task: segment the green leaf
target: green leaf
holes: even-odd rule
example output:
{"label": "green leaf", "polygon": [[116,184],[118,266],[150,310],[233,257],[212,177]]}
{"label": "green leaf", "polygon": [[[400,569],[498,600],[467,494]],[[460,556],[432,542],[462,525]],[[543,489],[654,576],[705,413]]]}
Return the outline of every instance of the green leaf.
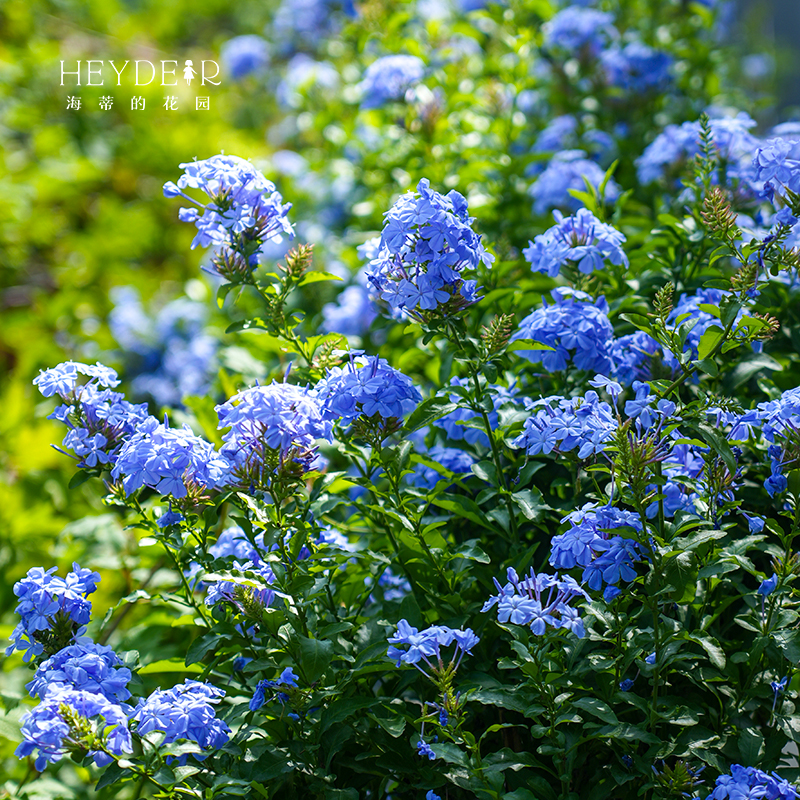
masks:
{"label": "green leaf", "polygon": [[428,425],[434,421],[456,410],[458,406],[446,397],[435,396],[421,402],[417,407],[409,416],[401,433],[408,434]]}
{"label": "green leaf", "polygon": [[127,773],[115,761],[107,766],[95,787],[96,792],[121,780]]}
{"label": "green leaf", "polygon": [[764,737],[756,728],[744,728],[739,736],[738,745],[739,752],[742,760],[741,764],[748,765],[760,764],[761,754],[764,744]]}
{"label": "green leaf", "polygon": [[490,556],[485,553],[478,544],[479,539],[470,539],[463,543],[453,555],[453,557],[460,557],[480,563],[487,564],[491,563]]}
{"label": "green leaf", "polygon": [[711,662],[714,666],[721,670],[725,669],[726,663],[726,657],[724,652],[718,641],[712,637],[707,635],[700,636],[690,636],[691,639],[701,645],[708,655]]}
{"label": "green leaf", "polygon": [[441,495],[431,498],[431,503],[452,513],[459,517],[467,519],[484,528],[491,530],[495,530],[487,522],[482,512],[475,502],[469,498],[461,495],[452,494],[447,496]]}
{"label": "green leaf", "polygon": [[187,667],[202,660],[205,655],[221,642],[220,637],[215,633],[207,633],[195,639],[190,646],[185,659],[185,664]]}
{"label": "green leaf", "polygon": [[309,683],[315,683],[331,663],[333,655],[333,642],[325,640],[312,639],[299,635],[298,640],[302,661],[302,669]]}
{"label": "green leaf", "polygon": [[698,358],[702,361],[711,353],[722,339],[724,334],[724,330],[715,326],[711,326],[702,335],[698,344]]}
{"label": "green leaf", "polygon": [[189,666],[181,659],[167,659],[152,662],[144,666],[137,671],[139,675],[159,673],[175,673],[200,674],[203,670],[197,666]]}
{"label": "green leaf", "polygon": [[445,762],[467,767],[469,763],[467,754],[453,744],[447,743],[435,743],[430,746],[438,758],[442,758]]}
{"label": "green leaf", "polygon": [[787,630],[780,630],[773,634],[773,639],[787,660],[794,664],[800,663],[800,629],[791,629]]}
{"label": "green leaf", "polygon": [[512,501],[521,509],[524,516],[530,520],[535,520],[542,512],[550,507],[543,501],[542,493],[539,490],[535,489],[525,489],[511,494]]}
{"label": "green leaf", "polygon": [[342,281],[343,279],[339,276],[332,273],[321,271],[316,271],[307,273],[297,286],[301,287],[323,281]]}
{"label": "green leaf", "polygon": [[604,702],[596,698],[584,697],[576,700],[572,701],[572,705],[586,711],[596,717],[609,724],[617,725],[620,722],[610,707]]}

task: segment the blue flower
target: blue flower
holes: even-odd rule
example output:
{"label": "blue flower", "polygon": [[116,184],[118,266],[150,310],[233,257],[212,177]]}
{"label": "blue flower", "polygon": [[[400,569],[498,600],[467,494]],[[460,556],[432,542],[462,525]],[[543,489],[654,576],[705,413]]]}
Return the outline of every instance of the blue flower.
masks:
{"label": "blue flower", "polygon": [[748,523],[749,532],[753,534],[759,533],[763,530],[765,523],[764,518],[757,516],[748,514],[740,509],[739,511]]}
{"label": "blue flower", "polygon": [[371,417],[376,414],[385,419],[402,419],[415,408],[422,399],[422,395],[407,376],[390,366],[386,360],[375,356],[353,355],[345,366],[331,368],[325,378],[316,385],[316,392],[324,420],[339,420],[344,423],[350,423],[362,416]]}
{"label": "blue flower", "polygon": [[317,439],[330,439],[332,425],[323,418],[321,404],[312,390],[290,384],[274,382],[270,385],[253,387],[240,392],[216,408],[224,444],[219,452],[232,464],[236,478],[246,485],[262,486],[268,483],[273,472],[285,464],[294,463],[306,472],[320,464],[317,449]]}
{"label": "blue flower", "polygon": [[705,800],[745,800],[749,798],[767,798],[771,800],[797,800],[799,795],[796,787],[780,777],[776,772],[770,775],[755,767],[744,767],[735,763],[731,768],[731,775],[721,775],[716,780],[714,791]]}
{"label": "blue flower", "polygon": [[367,288],[360,285],[354,285],[346,288],[340,293],[335,302],[326,303],[322,308],[323,319],[321,330],[328,333],[334,332],[349,336],[363,336],[369,329],[372,323],[378,315],[378,309],[373,301]]}
{"label": "blue flower", "polygon": [[[219,258],[215,259],[212,272],[228,279],[248,271],[258,263],[258,250],[264,242],[280,242],[283,235],[294,236],[293,229],[287,217],[291,204],[285,204],[274,184],[268,180],[249,162],[236,156],[216,155],[208,159],[181,164],[184,173],[176,183],[168,182],[163,188],[166,197],[181,196],[193,203],[196,208],[182,208],[178,216],[182,221],[194,223],[198,231],[192,243],[192,248],[212,246],[220,248]],[[210,200],[205,204],[186,194],[185,189],[195,189],[204,193]]]}
{"label": "blue flower", "polygon": [[[713,142],[725,167],[724,184],[735,182],[746,192],[754,195],[758,190],[756,170],[753,164],[753,156],[759,141],[749,132],[757,123],[741,111],[737,116],[711,119],[710,124]],[[668,173],[675,178],[700,151],[700,136],[701,130],[699,122],[686,122],[681,125],[668,125],[645,150],[636,162],[640,183],[645,184],[667,177]]]}
{"label": "blue flower", "polygon": [[568,629],[579,638],[583,638],[585,634],[583,623],[577,610],[569,604],[577,597],[589,598],[588,594],[569,576],[559,579],[558,575],[535,574],[532,568],[525,579],[520,580],[515,570],[510,567],[507,571],[508,582],[503,586],[494,578],[498,594],[489,598],[480,611],[485,612],[497,605],[498,621],[529,625],[534,635],[540,636],[545,634],[547,627]]}
{"label": "blue flower", "polygon": [[764,596],[769,596],[774,591],[777,586],[779,578],[778,578],[777,574],[773,574],[771,578],[764,579],[760,585],[757,591],[758,594]]}
{"label": "blue flower", "polygon": [[[450,660],[457,669],[465,654],[471,654],[472,650],[480,641],[471,629],[454,629],[444,626],[432,626],[422,631],[409,625],[403,618],[398,623],[396,632],[387,640],[391,646],[386,653],[399,667],[401,663],[415,665],[419,670],[426,674],[419,664],[421,660],[432,670],[437,670],[441,660],[440,647],[446,647],[455,642],[456,646]],[[402,649],[394,645],[405,645],[408,649]]]}
{"label": "blue flower", "polygon": [[[100,364],[93,366],[75,362],[66,362],[41,373],[33,382],[47,398],[57,393],[64,401],[49,417],[65,424],[69,429],[61,445],[75,453],[78,467],[94,469],[112,466],[124,441],[133,433],[139,424],[150,418],[145,405],[132,405],[125,400],[122,394],[110,390],[120,384],[115,371]],[[78,384],[79,375],[89,376],[89,381],[84,384]]]}
{"label": "blue flower", "polygon": [[116,480],[121,478],[124,491],[129,495],[146,485],[163,495],[178,499],[186,497],[190,490],[206,489],[211,490],[225,485],[230,479],[230,464],[210,443],[195,435],[187,425],[180,429],[171,428],[166,424],[159,424],[156,419],[150,418],[138,426],[135,432],[119,450],[111,475]]}
{"label": "blue flower", "polygon": [[84,691],[102,695],[113,703],[122,703],[132,695],[126,687],[132,676],[129,669],[121,666],[122,662],[113,649],[107,646],[86,641],[64,647],[39,665],[32,681],[27,684],[26,688],[31,696],[42,698],[55,686]]}
{"label": "blue flower", "polygon": [[[141,698],[129,719],[138,723],[136,731],[140,736],[153,731],[164,731],[164,743],[168,744],[180,740],[194,741],[204,750],[218,749],[228,741],[231,731],[227,724],[216,717],[215,707],[226,692],[208,684],[191,680],[186,681],[168,690],[156,690],[147,699]],[[184,764],[188,756],[184,755],[177,760],[179,764]],[[201,761],[208,753],[194,755]],[[173,761],[173,757],[168,757],[167,762]]]}
{"label": "blue flower", "polygon": [[546,273],[552,277],[557,276],[564,265],[569,264],[584,274],[603,269],[606,261],[618,266],[628,266],[628,259],[621,245],[626,240],[624,235],[611,226],[601,222],[588,209],[582,208],[573,216],[564,218],[558,210],[553,213],[557,224],[535,238],[523,252],[533,271]]}
{"label": "blue flower", "polygon": [[131,391],[135,396],[151,396],[159,406],[180,406],[185,396],[209,394],[215,373],[218,344],[215,338],[205,333],[204,328],[208,316],[206,304],[182,298],[171,301],[154,314],[145,313],[137,291],[131,287],[117,287],[110,292],[115,305],[109,316],[109,326],[116,341],[123,349],[126,362],[125,374],[130,379]]}
{"label": "blue flower", "polygon": [[441,797],[433,792],[433,790],[430,790],[426,793],[425,800],[441,800]]}
{"label": "blue flower", "polygon": [[105,388],[113,388],[119,385],[120,381],[114,370],[99,363],[95,365],[89,365],[79,362],[68,361],[61,363],[53,368],[43,371],[33,380],[33,384],[37,386],[44,397],[50,397],[57,393],[62,399],[73,399],[78,385],[79,375],[90,377],[87,386],[99,386]]}
{"label": "blue flower", "polygon": [[596,557],[584,570],[583,581],[591,590],[598,591],[605,585],[615,585],[621,580],[628,582],[634,580],[636,576],[636,571],[633,565],[640,557],[637,541],[619,536],[615,536],[607,541],[605,550]]}
{"label": "blue flower", "polygon": [[[122,708],[102,695],[93,692],[68,688],[59,685],[52,688],[34,709],[24,714],[21,720],[22,743],[17,747],[15,753],[18,758],[25,758],[36,753],[35,769],[42,772],[48,763],[55,763],[75,747],[86,746],[95,735],[102,736],[104,745],[112,753],[120,756],[133,751],[131,737],[127,724],[128,720]],[[81,737],[64,718],[63,711],[65,707],[91,723],[93,733],[88,737]],[[105,766],[113,760],[111,756],[99,750],[89,750],[97,766]]]}
{"label": "blue flower", "polygon": [[265,72],[270,62],[269,46],[266,40],[259,36],[250,34],[235,37],[225,42],[220,49],[220,58],[224,71],[235,80],[239,80],[251,74],[259,74]]}
{"label": "blue flower", "polygon": [[800,141],[795,137],[791,139],[785,138],[774,138],[767,141],[756,150],[754,161],[756,172],[756,180],[763,185],[764,194],[772,201],[777,193],[782,199],[786,197],[787,190],[796,193],[800,192]]}
{"label": "blue flower", "polygon": [[618,380],[625,385],[629,386],[635,381],[648,381],[654,379],[654,368],[666,359],[664,348],[648,334],[642,331],[637,332],[615,339],[611,349],[611,357],[613,364],[613,373]]}
{"label": "blue flower", "polygon": [[95,591],[100,578],[98,573],[83,569],[74,563],[73,570],[64,579],[54,574],[56,566],[46,571],[40,567],[31,568],[25,577],[14,585],[14,593],[19,599],[15,612],[21,616],[21,621],[15,628],[10,637],[12,643],[6,650],[6,655],[10,655],[15,649],[24,651],[24,661],[46,652],[50,656],[79,639],[83,634],[91,616],[91,603],[86,597]]}
{"label": "blue flower", "polygon": [[635,679],[626,679],[619,683],[620,691],[627,692],[631,691],[635,683]]}
{"label": "blue flower", "polygon": [[[605,172],[593,161],[588,160],[583,150],[568,150],[557,154],[530,187],[529,193],[533,200],[533,213],[541,217],[554,208],[559,208],[577,211],[583,204],[570,194],[568,190],[586,191],[585,178],[597,191],[605,179]],[[605,200],[611,203],[615,202],[621,193],[620,187],[613,178],[608,180],[605,187]]]}
{"label": "blue flower", "polygon": [[476,284],[463,278],[464,271],[477,268],[480,263],[490,265],[495,258],[484,249],[481,237],[472,230],[473,218],[469,216],[466,200],[454,189],[445,196],[431,189],[427,178],[417,184],[417,191],[402,194],[387,213],[378,254],[370,263],[367,275],[370,284],[388,305],[391,313],[425,321],[428,311],[440,314],[453,314],[478,301]]}
{"label": "blue flower", "polygon": [[285,668],[277,680],[262,680],[258,682],[253,696],[249,702],[249,707],[251,711],[255,711],[262,707],[265,702],[267,689],[272,689],[276,690],[275,695],[282,705],[288,702],[290,698],[286,691],[280,691],[298,687],[297,680],[298,676],[294,674],[293,669],[289,667]]}
{"label": "blue flower", "polygon": [[343,15],[355,16],[356,10],[352,0],[283,0],[273,15],[271,40],[285,52],[290,52],[294,49],[314,49],[325,43],[327,39],[340,29]]}
{"label": "blue flower", "polygon": [[420,739],[417,744],[418,755],[423,756],[427,756],[429,760],[435,760],[436,755],[430,745]]}
{"label": "blue flower", "polygon": [[542,26],[543,40],[543,47],[567,57],[572,57],[576,54],[583,57],[595,57],[619,35],[613,24],[613,15],[595,9],[578,7],[573,5],[561,10]]}
{"label": "blue flower", "polygon": [[610,85],[637,95],[662,88],[671,80],[669,71],[674,60],[667,53],[653,49],[637,39],[621,47],[616,44],[601,54],[602,67]]}
{"label": "blue flower", "polygon": [[512,441],[513,447],[524,447],[528,455],[547,454],[554,451],[565,452],[578,448],[578,457],[582,459],[603,452],[610,441],[614,438],[618,423],[611,406],[600,400],[596,392],[590,390],[585,396],[568,399],[557,396],[544,398],[531,404],[532,416],[525,420],[522,434]]}
{"label": "blue flower", "polygon": [[475,270],[481,264],[490,265],[495,258],[485,250],[479,235],[472,230],[473,218],[469,217],[466,199],[453,189],[445,196],[431,189],[428,179],[421,179],[415,192],[408,192],[400,197],[386,214],[378,254],[370,263],[366,277],[393,314],[406,316],[425,321],[428,311],[440,314],[454,314],[477,301],[476,284],[463,279],[464,270]]}
{"label": "blue flower", "polygon": [[650,654],[643,660],[649,665],[655,665],[656,661],[656,653],[654,652]]}
{"label": "blue flower", "polygon": [[567,515],[561,521],[569,521],[573,526],[565,532],[553,538],[551,544],[550,564],[558,569],[570,569],[578,566],[587,567],[598,554],[608,549],[605,543],[608,538],[608,532],[618,528],[631,528],[641,532],[642,524],[638,516],[633,512],[617,509],[610,506],[598,506],[592,502],[582,508]]}
{"label": "blue flower", "polygon": [[545,303],[522,320],[511,340],[529,339],[553,349],[537,349],[534,344],[530,350],[519,350],[519,355],[534,363],[541,362],[545,370],[552,372],[564,370],[571,361],[577,368],[608,375],[612,367],[611,351],[613,340],[613,329],[608,317],[608,305],[603,296],[594,302],[589,294],[566,288],[557,288],[551,294],[553,305]]}
{"label": "blue flower", "polygon": [[423,79],[426,66],[421,59],[415,56],[401,54],[385,56],[376,60],[366,70],[358,87],[362,97],[361,104],[362,109],[371,109],[380,107],[390,101],[401,100],[407,91]]}

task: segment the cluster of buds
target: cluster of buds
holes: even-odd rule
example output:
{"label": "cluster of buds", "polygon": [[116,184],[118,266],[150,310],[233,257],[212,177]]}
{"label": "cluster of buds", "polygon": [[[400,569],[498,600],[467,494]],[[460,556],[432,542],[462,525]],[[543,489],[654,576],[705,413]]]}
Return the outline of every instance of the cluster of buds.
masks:
{"label": "cluster of buds", "polygon": [[489,356],[503,349],[508,343],[513,329],[514,315],[503,313],[494,317],[487,326],[482,326],[481,331],[481,338],[486,356]]}
{"label": "cluster of buds", "polygon": [[368,416],[362,415],[355,420],[346,434],[348,438],[358,441],[364,441],[373,446],[378,446],[389,437],[397,433],[403,427],[403,420],[396,417],[384,417],[378,413]]}
{"label": "cluster of buds", "polygon": [[725,241],[732,249],[736,250],[736,242],[741,239],[741,231],[736,223],[736,214],[733,210],[729,200],[724,191],[716,185],[704,199],[703,204],[702,218],[710,233],[714,234]]}

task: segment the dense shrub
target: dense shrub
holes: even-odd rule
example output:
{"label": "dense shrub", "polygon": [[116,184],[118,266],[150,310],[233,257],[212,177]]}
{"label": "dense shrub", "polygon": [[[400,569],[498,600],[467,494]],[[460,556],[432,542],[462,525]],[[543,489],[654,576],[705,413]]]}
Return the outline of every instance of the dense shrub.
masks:
{"label": "dense shrub", "polygon": [[[270,10],[264,30],[245,14],[223,51],[230,116],[210,152],[183,151],[157,170],[139,153],[127,168],[158,171],[166,201],[146,182],[126,224],[137,243],[119,277],[105,275],[83,330],[39,331],[13,381],[32,380],[52,426],[21,417],[37,434],[12,443],[8,462],[10,510],[29,494],[71,520],[55,555],[72,569],[32,565],[17,534],[7,538],[16,615],[9,631],[4,729],[24,764],[9,762],[8,790],[20,796],[426,798],[798,797],[800,720],[793,701],[800,648],[795,600],[800,520],[800,408],[796,351],[800,133],[790,124],[762,134],[748,114],[728,106],[748,99],[728,86],[713,3],[666,2],[654,29],[648,2],[598,2],[557,7],[546,2],[367,4],[309,3],[306,15],[287,2]],[[12,227],[11,283],[39,249],[45,262],[102,219],[62,185],[56,193],[66,239],[27,240]],[[41,446],[60,425],[59,458],[18,477],[19,451]],[[187,297],[137,278],[136,259],[183,283]],[[41,302],[55,315],[74,273],[52,271],[57,281]],[[248,132],[266,130],[269,150]]]}

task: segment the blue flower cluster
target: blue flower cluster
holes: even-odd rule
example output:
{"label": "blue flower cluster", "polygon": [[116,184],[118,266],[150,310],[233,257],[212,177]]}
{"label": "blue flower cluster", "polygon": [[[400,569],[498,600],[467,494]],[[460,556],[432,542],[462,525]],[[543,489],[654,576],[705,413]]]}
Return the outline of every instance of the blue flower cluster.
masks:
{"label": "blue flower cluster", "polygon": [[356,284],[346,288],[340,293],[335,302],[331,302],[324,305],[322,310],[323,318],[321,329],[326,333],[334,332],[349,336],[363,336],[368,330],[378,315],[378,310],[371,298],[368,289],[360,284]]}
{"label": "blue flower cluster", "polygon": [[[464,441],[470,444],[480,444],[489,447],[489,439],[482,427],[479,413],[468,408],[459,408],[433,421],[433,425],[445,431],[447,438],[453,441]],[[519,388],[514,384],[508,387],[496,384],[492,384],[486,388],[486,392],[492,399],[492,409],[487,414],[491,428],[496,429],[499,424],[499,411],[505,404],[519,402]],[[450,385],[468,390],[470,383],[469,379],[454,377],[450,380]],[[458,402],[460,395],[454,393],[449,395],[450,399],[454,402]]]}
{"label": "blue flower cluster", "polygon": [[662,89],[670,80],[670,71],[673,61],[669,55],[648,46],[636,39],[624,46],[614,45],[602,53],[601,58],[602,66],[609,84],[632,94],[640,95],[650,91]]}
{"label": "blue flower cluster", "polygon": [[580,210],[573,216],[564,218],[558,210],[553,213],[557,224],[535,238],[523,252],[533,271],[545,273],[553,277],[557,276],[564,265],[569,263],[585,275],[595,270],[602,270],[606,261],[618,266],[628,266],[628,258],[621,246],[626,237],[612,226],[601,222],[586,208]]}
{"label": "blue flower cluster", "polygon": [[[192,248],[212,246],[220,249],[212,271],[223,277],[231,277],[237,270],[236,264],[229,270],[222,265],[225,259],[244,259],[246,269],[258,264],[258,250],[264,242],[281,242],[283,234],[293,236],[293,229],[287,217],[291,204],[285,204],[274,184],[268,180],[249,162],[236,156],[216,155],[208,159],[181,164],[184,173],[177,182],[166,182],[163,193],[168,197],[182,196],[194,204],[195,208],[182,208],[178,214],[181,221],[193,223],[198,231],[192,243]],[[185,193],[185,189],[201,190],[210,201],[203,204]]]}
{"label": "blue flower cluster", "polygon": [[[571,159],[585,156],[591,161],[608,166],[614,158],[617,148],[616,142],[608,133],[594,128],[586,128],[581,132],[581,124],[574,115],[563,115],[553,119],[538,135],[531,149],[534,154],[550,153],[552,157]],[[537,160],[528,165],[525,170],[525,176],[538,176],[547,168]],[[581,185],[582,191],[586,187]],[[571,201],[570,197],[564,200]]]}
{"label": "blue flower cluster", "polygon": [[[586,180],[597,191],[605,179],[605,171],[596,163],[586,158],[586,153],[581,150],[567,150],[559,153],[551,160],[546,168],[529,188],[529,193],[533,200],[533,213],[541,217],[554,208],[560,208],[576,211],[582,207],[583,203],[570,194],[570,190],[586,192]],[[605,185],[604,196],[606,202],[614,203],[621,194],[621,187],[612,177]]]}
{"label": "blue flower cluster", "polygon": [[283,0],[274,13],[272,24],[272,41],[285,52],[290,52],[294,49],[311,50],[319,47],[341,27],[343,14],[355,17],[356,11],[353,0]]}
{"label": "blue flower cluster", "polygon": [[608,316],[608,304],[603,296],[595,301],[586,293],[566,288],[556,288],[551,294],[553,302],[550,306],[546,302],[520,322],[518,331],[512,336],[512,340],[530,340],[541,343],[551,349],[535,348],[519,351],[519,355],[534,363],[541,362],[545,370],[552,372],[564,370],[571,361],[579,369],[608,374],[612,371],[612,347],[614,338],[613,329]]}
{"label": "blue flower cluster", "polygon": [[70,399],[75,397],[79,386],[78,382],[81,375],[88,377],[89,381],[83,386],[92,387],[114,388],[119,385],[120,381],[114,370],[99,363],[95,365],[89,365],[78,362],[68,361],[60,364],[53,368],[43,371],[33,380],[33,384],[37,386],[44,397],[50,397],[57,394],[63,399]]}
{"label": "blue flower cluster", "polygon": [[609,532],[622,528],[629,528],[641,532],[642,526],[640,518],[633,512],[617,509],[609,505],[599,506],[592,502],[564,517],[561,522],[569,521],[573,527],[553,538],[551,545],[550,564],[559,569],[571,569],[577,566],[584,567],[582,582],[595,591],[605,588],[604,597],[608,603],[621,592],[617,585],[620,580],[631,581],[637,576],[633,563],[640,557],[637,541],[620,535],[610,537]]}
{"label": "blue flower cluster", "polygon": [[384,105],[388,102],[403,99],[407,91],[424,79],[425,65],[421,59],[415,56],[401,54],[382,57],[371,63],[364,73],[362,81],[358,86],[361,96],[361,109],[373,109]]}
{"label": "blue flower cluster", "polygon": [[542,26],[543,46],[548,50],[569,57],[577,55],[583,58],[595,58],[619,35],[613,24],[613,18],[611,14],[590,8],[583,8],[572,5],[558,12]]}
{"label": "blue flower cluster", "polygon": [[251,711],[255,711],[261,708],[264,704],[266,700],[266,690],[271,689],[276,690],[276,697],[282,705],[289,701],[289,696],[286,690],[298,687],[297,675],[295,675],[292,668],[288,666],[281,674],[277,680],[263,680],[259,681],[254,692],[253,696],[249,702],[249,707]]}
{"label": "blue flower cluster", "polygon": [[377,415],[385,419],[402,419],[415,408],[422,399],[420,392],[406,375],[390,366],[386,360],[375,356],[354,354],[345,366],[331,368],[325,378],[317,384],[316,391],[324,419],[350,423],[362,416],[369,417]]}
{"label": "blue flower cluster", "polygon": [[[216,559],[233,558],[233,567],[241,572],[250,571],[260,575],[265,585],[259,588],[250,586],[251,598],[266,608],[270,606],[274,598],[274,592],[268,587],[274,582],[275,576],[270,564],[264,560],[264,555],[269,549],[265,547],[263,532],[256,535],[253,545],[239,526],[230,526],[223,531],[208,552]],[[208,584],[205,600],[205,605],[212,606],[220,602],[226,602],[238,605],[236,594],[236,582],[219,580]],[[189,573],[194,574],[199,569],[195,566]],[[278,549],[276,544],[272,549]]]}
{"label": "blue flower cluster", "polygon": [[22,618],[10,636],[12,644],[7,647],[6,656],[17,650],[24,651],[24,660],[28,661],[33,656],[38,656],[45,652],[49,655],[70,644],[84,633],[91,616],[91,602],[86,598],[96,590],[101,575],[88,569],[83,569],[73,562],[73,569],[64,579],[55,574],[56,566],[46,571],[40,567],[31,568],[25,577],[14,585],[14,593],[19,599],[15,610]]}
{"label": "blue flower cluster", "polygon": [[231,464],[237,475],[247,483],[254,480],[258,486],[268,480],[268,475],[288,462],[298,464],[305,472],[321,464],[316,445],[318,438],[330,438],[331,426],[322,416],[322,404],[311,390],[287,383],[274,383],[265,386],[257,386],[241,391],[216,408],[219,419],[219,428],[225,430],[221,452]]}
{"label": "blue flower cluster", "polygon": [[551,545],[550,564],[558,569],[571,569],[577,566],[584,567],[582,581],[594,589],[599,588],[595,584],[599,576],[606,584],[615,585],[620,579],[629,580],[632,568],[630,556],[636,553],[635,541],[633,547],[615,542],[622,537],[617,536],[609,540],[609,532],[621,528],[631,528],[637,531],[643,530],[641,520],[634,512],[617,509],[609,505],[601,506],[590,503],[564,517],[561,522],[569,521],[572,525],[568,530],[552,539]]}
{"label": "blue flower cluster", "polygon": [[611,350],[614,377],[624,385],[629,386],[635,381],[648,381],[654,379],[654,367],[664,362],[667,357],[663,347],[648,334],[642,331],[636,331],[635,333],[626,335],[614,340]]}
{"label": "blue flower cluster", "polygon": [[203,331],[208,316],[206,304],[181,297],[168,303],[151,317],[144,309],[137,291],[131,287],[118,287],[110,292],[115,305],[109,317],[109,326],[112,334],[124,351],[125,371],[133,396],[151,396],[159,406],[178,407],[185,396],[209,394],[215,370],[215,359],[218,348],[217,340]]}
{"label": "blue flower cluster", "polygon": [[717,778],[713,792],[705,800],[744,800],[748,798],[761,798],[765,800],[796,800],[800,795],[796,786],[783,779],[776,773],[769,774],[755,767],[744,767],[735,763],[731,768],[730,775],[722,775]]}
{"label": "blue flower cluster", "polygon": [[113,703],[122,703],[132,695],[127,687],[131,677],[130,669],[123,667],[119,657],[112,648],[89,641],[81,642],[65,647],[40,664],[35,673],[33,680],[25,686],[32,697],[42,698],[55,687],[78,690],[101,695]]}
{"label": "blue flower cluster", "polygon": [[786,491],[788,483],[785,473],[787,466],[795,462],[788,451],[794,451],[800,439],[800,387],[784,391],[777,399],[759,403],[756,408],[740,414],[729,412],[718,413],[718,423],[732,425],[728,437],[733,441],[747,441],[756,429],[760,428],[764,439],[768,443],[767,454],[771,465],[770,475],[766,480],[764,485],[771,498]]}
{"label": "blue flower cluster", "polygon": [[409,625],[406,619],[402,619],[398,623],[396,632],[388,639],[390,646],[386,654],[398,667],[402,664],[412,664],[424,674],[429,677],[419,662],[423,662],[434,672],[445,667],[440,650],[455,642],[455,647],[449,662],[453,669],[457,669],[465,654],[470,654],[480,640],[471,629],[453,629],[446,626],[432,626],[422,631]]}
{"label": "blue flower cluster", "polygon": [[[705,462],[700,448],[691,444],[673,444],[667,456],[662,463],[662,475],[666,481],[658,491],[664,496],[662,501],[665,517],[672,517],[679,510],[697,514],[698,508],[696,503],[700,498],[693,485],[702,485],[700,479],[705,467]],[[655,500],[646,510],[647,518],[653,518],[658,514],[659,503]],[[679,438],[679,433],[673,432],[673,438]]]}
{"label": "blue flower cluster", "polygon": [[116,480],[121,478],[124,491],[128,495],[145,486],[177,499],[225,485],[230,481],[230,465],[214,448],[211,444],[193,433],[187,424],[180,429],[170,428],[167,422],[161,424],[154,418],[149,418],[138,426],[133,434],[120,449],[110,475]]}
{"label": "blue flower cluster", "polygon": [[[710,120],[712,139],[720,158],[724,163],[725,175],[729,184],[732,180],[748,194],[756,193],[756,171],[752,159],[759,141],[749,132],[757,123],[742,111],[736,117],[718,117]],[[700,138],[701,128],[699,122],[686,122],[681,125],[668,125],[645,150],[636,162],[639,181],[644,185],[669,176],[676,178],[684,165],[700,152]]]}
{"label": "blue flower cluster", "polygon": [[[112,391],[120,382],[115,371],[100,364],[90,365],[71,361],[62,363],[41,373],[33,382],[46,398],[58,394],[65,402],[56,408],[49,418],[57,420],[68,426],[69,430],[61,444],[74,453],[79,467],[96,468],[112,464],[115,460],[123,441],[132,434],[138,424],[149,418],[146,405],[131,405],[121,393]],[[87,383],[79,384],[78,380],[81,375],[90,377]]]}
{"label": "blue flower cluster", "polygon": [[225,42],[220,49],[220,58],[223,69],[233,80],[240,80],[252,74],[256,75],[265,73],[270,63],[270,52],[268,42],[261,36],[250,34],[235,37]]}
{"label": "blue flower cluster", "polygon": [[[76,732],[66,717],[66,709],[84,719],[93,721],[93,735],[102,736],[105,747],[113,754],[120,755],[133,752],[131,736],[127,726],[127,718],[122,708],[101,694],[59,686],[50,691],[38,705],[23,715],[21,722],[22,742],[15,751],[16,756],[23,759],[37,752],[35,767],[38,772],[44,770],[47,764],[57,762],[70,751],[85,749],[86,742],[81,738],[75,739]],[[99,750],[89,750],[97,766],[105,766],[113,761],[112,756]]]}
{"label": "blue flower cluster", "polygon": [[554,396],[535,401],[531,407],[534,412],[524,423],[523,431],[512,443],[513,447],[525,448],[527,455],[547,454],[554,451],[565,452],[578,448],[578,457],[582,459],[602,452],[613,438],[619,425],[612,408],[607,402],[600,400],[596,391],[588,391],[584,397],[570,398]]}
{"label": "blue flower cluster", "polygon": [[473,231],[466,199],[453,189],[445,196],[431,189],[428,179],[421,179],[415,191],[401,195],[386,215],[378,255],[371,261],[368,278],[392,311],[407,314],[418,319],[425,319],[425,312],[435,311],[446,305],[445,313],[454,313],[478,301],[476,280],[463,280],[463,271],[476,268],[481,262],[489,266],[495,258],[484,249],[480,236]]}
{"label": "blue flower cluster", "polygon": [[[204,750],[217,749],[226,743],[230,737],[231,731],[227,724],[216,717],[215,707],[226,692],[208,684],[192,680],[187,680],[169,690],[156,690],[147,699],[141,698],[129,719],[138,723],[136,731],[140,736],[153,731],[161,731],[165,733],[164,743],[168,744],[180,740],[194,741]],[[178,763],[185,763],[187,755],[178,758]],[[196,758],[203,760],[207,754],[196,754]],[[173,761],[174,757],[169,757],[166,761]]]}
{"label": "blue flower cluster", "polygon": [[774,138],[765,142],[763,146],[757,150],[754,161],[756,170],[756,180],[763,185],[763,190],[766,196],[772,201],[776,194],[785,199],[787,191],[800,194],[800,140],[794,139]]}
{"label": "blue flower cluster", "polygon": [[498,621],[502,623],[510,622],[521,625],[529,625],[535,637],[544,635],[548,626],[557,629],[571,630],[578,638],[583,638],[586,633],[578,610],[569,604],[576,598],[581,597],[588,600],[589,596],[574,579],[568,576],[561,578],[557,575],[537,574],[531,569],[526,579],[520,579],[515,570],[509,566],[507,570],[507,582],[504,587],[494,578],[498,594],[489,598],[482,608],[484,613],[496,605]]}

